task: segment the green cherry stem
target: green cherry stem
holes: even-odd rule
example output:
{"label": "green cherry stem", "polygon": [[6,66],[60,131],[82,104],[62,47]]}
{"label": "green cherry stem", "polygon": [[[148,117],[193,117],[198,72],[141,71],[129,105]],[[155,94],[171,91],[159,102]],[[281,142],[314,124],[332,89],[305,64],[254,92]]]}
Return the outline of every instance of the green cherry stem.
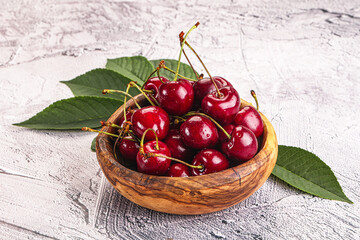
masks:
{"label": "green cherry stem", "polygon": [[[182,75],[178,74],[179,77],[190,81],[197,81],[197,80],[186,77]],[[177,73],[173,70],[164,65],[165,66],[161,67],[168,71],[174,73],[172,74],[176,74]]]}
{"label": "green cherry stem", "polygon": [[229,140],[230,138],[231,140],[231,135],[216,121],[211,117],[203,113],[193,112],[188,112],[187,114],[183,115],[183,117],[190,116],[194,116],[198,115],[203,116],[207,118],[213,122],[220,130],[222,130]]}
{"label": "green cherry stem", "polygon": [[109,122],[105,121],[107,122],[101,121],[100,120],[101,126],[109,126],[115,128],[122,129],[122,127],[118,125],[111,122]]}
{"label": "green cherry stem", "polygon": [[[200,80],[198,73],[197,73],[188,57],[186,53],[185,54],[185,49],[182,50],[185,57],[191,68],[196,76],[197,80]],[[183,41],[184,32],[181,32],[179,35],[180,45],[180,47]]]}
{"label": "green cherry stem", "polygon": [[219,97],[223,96],[222,95],[220,92],[218,87],[215,81],[208,70],[198,54],[197,53],[186,40],[185,38],[184,40],[183,40],[186,45],[191,49],[198,59],[202,65],[212,81],[214,86],[215,86],[218,96]]}
{"label": "green cherry stem", "polygon": [[251,90],[251,94],[254,99],[256,103],[256,108],[258,112],[259,109],[259,105],[258,100],[256,94],[254,90]]}
{"label": "green cherry stem", "polygon": [[143,147],[144,143],[145,137],[148,131],[152,131],[154,133],[156,141],[156,150],[159,150],[159,146],[158,142],[159,142],[157,134],[155,130],[151,128],[149,128],[145,130],[142,136],[140,143],[140,148],[139,150],[143,155],[144,153]]}
{"label": "green cherry stem", "polygon": [[152,106],[156,106],[153,102],[145,93],[135,82],[130,82],[128,85],[132,87],[135,87],[136,88],[142,93]]}
{"label": "green cherry stem", "polygon": [[196,28],[197,28],[200,23],[198,21],[194,26],[190,28],[190,29],[186,34],[183,42],[182,42],[180,51],[179,56],[177,68],[174,78],[173,82],[174,81],[178,80],[177,79],[180,67],[180,63],[182,52],[185,42],[186,39],[190,33],[190,32]]}
{"label": "green cherry stem", "polygon": [[164,155],[158,154],[152,154],[152,156],[157,157],[161,157],[175,161],[183,164],[189,167],[193,168],[200,169],[200,170],[204,168],[204,166],[202,165],[197,166],[189,164],[181,160],[171,157],[169,157]]}
{"label": "green cherry stem", "polygon": [[103,94],[112,93],[120,93],[126,96],[132,97],[131,98],[134,102],[138,109],[141,109],[140,105],[138,103],[134,98],[134,97],[127,92],[126,92],[119,90],[108,89],[104,89],[102,92]]}
{"label": "green cherry stem", "polygon": [[100,131],[86,127],[84,127],[83,126],[82,131],[86,131],[93,132],[101,133],[111,136],[118,138],[120,136],[118,135],[102,131]]}

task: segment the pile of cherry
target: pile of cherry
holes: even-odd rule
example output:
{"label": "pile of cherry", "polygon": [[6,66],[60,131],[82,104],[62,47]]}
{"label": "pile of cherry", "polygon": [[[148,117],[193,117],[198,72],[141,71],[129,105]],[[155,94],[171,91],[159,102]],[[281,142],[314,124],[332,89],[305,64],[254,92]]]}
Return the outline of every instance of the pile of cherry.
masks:
{"label": "pile of cherry", "polygon": [[[105,125],[118,128],[119,135],[107,133],[117,138],[114,144],[115,152],[121,153],[121,158],[117,158],[122,164],[135,167],[139,172],[154,175],[162,175],[176,177],[194,176],[218,172],[247,161],[256,155],[263,132],[263,121],[257,109],[251,106],[240,108],[241,104],[239,95],[231,83],[221,77],[212,77],[204,78],[200,75],[195,81],[178,74],[179,66],[175,74],[174,82],[159,75],[159,68],[166,68],[163,62],[157,67],[158,76],[153,78],[151,74],[141,89],[134,83],[130,83],[125,93],[124,115],[118,123],[101,123]],[[137,87],[152,105],[141,108],[136,102],[137,109],[125,109],[127,93],[130,87]],[[184,44],[189,45],[180,33],[181,49],[179,63]],[[252,90],[251,92],[257,104],[256,95]],[[104,90],[104,93],[111,93],[113,90]],[[96,131],[88,128],[82,130]],[[197,56],[196,52],[190,47]]]}

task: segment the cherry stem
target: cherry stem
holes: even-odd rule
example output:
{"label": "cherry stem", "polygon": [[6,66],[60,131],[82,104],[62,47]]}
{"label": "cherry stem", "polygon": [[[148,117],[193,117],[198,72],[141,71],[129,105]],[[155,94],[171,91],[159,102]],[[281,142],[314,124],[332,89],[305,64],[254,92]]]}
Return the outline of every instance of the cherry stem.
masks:
{"label": "cherry stem", "polygon": [[138,109],[141,109],[140,105],[138,103],[134,98],[134,97],[127,92],[126,92],[119,90],[108,89],[104,89],[102,92],[103,94],[112,93],[120,93],[126,96],[132,97],[131,98],[134,102]]}
{"label": "cherry stem", "polygon": [[[126,99],[127,95],[127,94],[125,94],[124,98],[124,102],[123,109],[124,107],[123,111],[124,117],[124,122],[127,122],[127,118],[126,114],[127,115],[126,111],[127,97]],[[126,89],[126,93],[128,93],[129,89],[130,89],[130,85],[128,84]]]}
{"label": "cherry stem", "polygon": [[186,38],[187,38],[191,31],[198,27],[198,25],[201,23],[197,22],[194,26],[192,26],[188,32],[186,34],[183,42],[182,42],[180,51],[179,56],[177,68],[173,82],[174,81],[178,80],[177,79],[180,68],[181,58],[182,52],[185,42]]}
{"label": "cherry stem", "polygon": [[155,130],[151,128],[147,128],[149,129],[146,129],[142,136],[140,143],[140,150],[138,150],[142,152],[142,153],[144,152],[143,147],[144,142],[145,138],[146,135],[148,131],[152,131],[154,133],[156,141],[156,150],[159,150],[158,138],[157,134]]}
{"label": "cherry stem", "polygon": [[111,122],[108,122],[100,121],[101,125],[104,126],[109,126],[115,128],[122,129],[122,127],[118,125]]}
{"label": "cherry stem", "polygon": [[156,106],[153,102],[145,93],[135,82],[131,82],[127,85],[133,86],[131,87],[135,87],[142,93],[152,106]]}
{"label": "cherry stem", "polygon": [[202,65],[212,81],[214,86],[215,86],[218,96],[219,97],[223,96],[222,95],[220,92],[218,87],[215,81],[208,70],[198,54],[196,52],[190,45],[186,40],[187,39],[184,39],[184,43],[191,49],[198,59]]}
{"label": "cherry stem", "polygon": [[146,79],[145,83],[144,82],[144,86],[147,81],[148,81],[157,70],[157,68],[151,73],[150,74]]}
{"label": "cherry stem", "polygon": [[[186,59],[194,73],[195,73],[197,80],[199,80],[199,78],[198,74],[194,68],[186,53],[185,54],[185,49],[182,50],[182,51]],[[184,32],[181,32],[179,35],[180,45],[180,47],[183,41]]]}
{"label": "cherry stem", "polygon": [[254,90],[251,90],[251,94],[254,99],[256,103],[256,108],[258,112],[259,109],[259,105],[258,100],[256,94]]}
{"label": "cherry stem", "polygon": [[194,116],[198,115],[203,116],[207,118],[213,122],[216,126],[222,130],[229,140],[230,138],[231,140],[231,135],[216,121],[211,117],[203,113],[193,112],[188,112],[187,114],[183,115],[184,117],[189,116]]}
{"label": "cherry stem", "polygon": [[86,127],[84,127],[83,126],[82,131],[86,131],[93,132],[101,133],[111,136],[115,137],[119,137],[119,135],[108,133],[109,132],[100,131]]}
{"label": "cherry stem", "polygon": [[161,157],[169,159],[183,164],[189,167],[199,169],[201,170],[205,167],[202,165],[197,166],[189,164],[181,160],[171,157],[159,154],[154,153],[156,154],[151,154],[152,156],[157,157]]}
{"label": "cherry stem", "polygon": [[[168,71],[174,73],[175,74],[177,73],[173,70],[164,65],[161,67]],[[178,74],[179,77],[182,78],[183,78],[190,81],[197,81],[197,80],[186,77],[182,75]]]}

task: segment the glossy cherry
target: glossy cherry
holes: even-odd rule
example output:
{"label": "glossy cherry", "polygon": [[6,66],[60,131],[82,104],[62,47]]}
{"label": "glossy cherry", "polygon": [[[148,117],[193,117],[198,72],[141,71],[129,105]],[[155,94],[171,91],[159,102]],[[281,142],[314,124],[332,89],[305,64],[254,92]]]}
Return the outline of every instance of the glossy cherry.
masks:
{"label": "glossy cherry", "polygon": [[210,116],[216,120],[219,124],[224,125],[230,124],[234,120],[235,116],[239,111],[240,107],[240,98],[236,90],[230,86],[226,86],[219,89],[220,94],[219,96],[217,91],[214,91],[204,97],[202,101],[201,107],[204,113]]}
{"label": "glossy cherry", "polygon": [[173,177],[189,177],[190,175],[190,168],[185,165],[181,163],[176,163],[171,165],[167,173],[168,176]]}
{"label": "glossy cherry", "polygon": [[167,112],[172,115],[176,115],[178,116],[183,115],[190,111],[192,107],[194,99],[194,93],[193,88],[189,81],[184,79],[179,79],[176,81],[166,82],[159,87],[159,94],[158,96],[161,107]]}
{"label": "glossy cherry", "polygon": [[147,80],[143,87],[146,90],[150,90],[153,92],[151,93],[146,93],[146,95],[150,97],[154,97],[157,101],[159,101],[158,97],[159,93],[159,89],[160,85],[164,82],[170,82],[168,81],[170,80],[165,77],[159,77],[161,78],[161,82],[158,77],[152,77]]}
{"label": "glossy cherry", "polygon": [[234,128],[231,134],[231,139],[221,144],[221,149],[224,154],[231,160],[241,163],[246,161],[252,158],[256,153],[258,148],[258,144],[257,139],[254,133],[248,128],[244,126],[239,125]]}
{"label": "glossy cherry", "polygon": [[177,129],[170,129],[168,134],[164,140],[163,141],[168,147],[170,149],[171,155],[174,159],[175,158],[185,161],[191,161],[194,155],[195,155],[194,150],[184,144],[181,138],[180,131]]}
{"label": "glossy cherry", "polygon": [[228,168],[230,164],[228,159],[220,152],[218,150],[212,149],[205,149],[201,151],[193,158],[192,165],[199,166],[201,165],[205,168],[201,169],[197,169],[193,168],[191,170],[191,174],[194,176],[202,175],[217,172],[224,170]]}
{"label": "glossy cherry", "polygon": [[[132,116],[131,120],[132,126],[133,131],[137,137],[141,138],[143,134],[146,130],[150,128],[154,130],[157,134],[159,141],[165,138],[168,132],[170,123],[169,117],[167,113],[162,108],[155,106],[147,106],[135,111]],[[153,132],[149,132],[144,139],[148,140],[154,140],[155,136]]]}
{"label": "glossy cherry", "polygon": [[190,116],[180,127],[180,132],[183,142],[188,146],[192,148],[198,149],[209,148],[213,147],[218,143],[219,135],[217,129],[215,125],[212,121],[207,118],[203,116]]}
{"label": "glossy cherry", "polygon": [[170,157],[171,155],[170,151],[166,144],[160,141],[158,141],[158,143],[159,149],[156,148],[156,141],[150,141],[146,143],[143,145],[144,154],[143,154],[139,151],[136,158],[137,166],[138,171],[142,173],[154,175],[165,175],[167,172],[170,166],[171,162],[172,161],[168,159],[163,157],[155,156],[151,156],[151,154],[157,154],[166,156]]}
{"label": "glossy cherry", "polygon": [[248,128],[254,133],[256,137],[258,137],[262,135],[264,130],[263,121],[259,113],[254,107],[250,106],[246,106],[242,108],[241,108],[239,112],[236,115],[234,121],[235,125],[242,125]]}
{"label": "glossy cherry", "polygon": [[[195,98],[194,103],[199,106],[201,106],[203,98],[212,92],[216,90],[215,86],[210,78],[205,78],[198,80],[193,86],[194,90],[194,94]],[[225,79],[221,77],[217,76],[213,76],[215,77],[212,77],[216,83],[218,88],[221,88],[225,86],[229,86],[232,87],[231,83],[230,83]]]}
{"label": "glossy cherry", "polygon": [[130,163],[135,163],[136,161],[137,154],[139,150],[140,146],[141,145],[130,136],[125,136],[118,144],[118,148],[120,153],[124,159],[125,160],[126,160]]}

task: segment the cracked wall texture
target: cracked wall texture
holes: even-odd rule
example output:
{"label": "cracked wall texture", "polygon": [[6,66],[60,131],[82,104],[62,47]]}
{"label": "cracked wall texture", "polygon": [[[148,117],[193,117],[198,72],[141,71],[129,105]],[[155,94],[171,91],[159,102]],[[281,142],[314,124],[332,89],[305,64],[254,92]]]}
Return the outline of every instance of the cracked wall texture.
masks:
{"label": "cracked wall texture", "polygon": [[[359,115],[360,103],[360,3],[356,1],[279,1],[193,1],[40,1],[0,1],[0,177],[0,239],[359,239],[360,233],[360,173],[360,149],[357,143],[360,137]],[[244,202],[220,212],[198,216],[178,216],[155,212],[138,206],[125,199],[111,187],[100,171],[95,154],[88,149],[94,135],[75,131],[38,131],[14,127],[11,123],[23,121],[55,101],[73,96],[70,90],[58,81],[71,79],[96,67],[104,67],[107,58],[136,55],[142,55],[150,59],[178,58],[178,33],[188,28],[198,20],[202,24],[189,38],[213,74],[223,76],[232,82],[242,98],[251,100],[249,89],[255,89],[259,98],[261,111],[273,122],[280,144],[298,146],[314,152],[333,169],[346,194],[353,201],[353,205],[322,199],[305,194],[272,177],[254,194]],[[194,65],[203,72],[202,66]]]}

